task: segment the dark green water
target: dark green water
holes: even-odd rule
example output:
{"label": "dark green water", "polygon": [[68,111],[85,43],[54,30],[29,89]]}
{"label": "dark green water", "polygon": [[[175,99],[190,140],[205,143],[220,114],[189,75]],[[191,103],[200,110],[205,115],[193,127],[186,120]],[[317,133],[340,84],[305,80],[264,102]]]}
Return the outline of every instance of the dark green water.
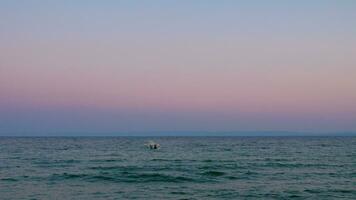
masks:
{"label": "dark green water", "polygon": [[[356,137],[172,137],[144,138],[140,137],[74,138],[9,138],[1,137],[0,142],[0,199],[156,199],[316,199],[356,199]],[[143,145],[146,141],[152,139],[161,144],[161,150],[149,150]]]}

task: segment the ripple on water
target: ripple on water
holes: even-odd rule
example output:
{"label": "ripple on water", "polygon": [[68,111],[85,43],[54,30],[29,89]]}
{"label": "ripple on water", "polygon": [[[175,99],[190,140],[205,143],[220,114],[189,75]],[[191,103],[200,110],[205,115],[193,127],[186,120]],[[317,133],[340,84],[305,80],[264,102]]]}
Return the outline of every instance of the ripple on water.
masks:
{"label": "ripple on water", "polygon": [[212,176],[222,176],[226,174],[225,172],[217,171],[207,171],[203,173],[203,175]]}
{"label": "ripple on water", "polygon": [[124,172],[120,174],[83,174],[75,174],[67,173],[57,174],[53,174],[50,178],[51,181],[70,180],[77,180],[93,182],[108,181],[114,182],[131,183],[135,183],[158,182],[176,183],[187,182],[201,182],[200,180],[184,176],[175,176],[159,173],[132,173]]}
{"label": "ripple on water", "polygon": [[1,178],[0,180],[2,181],[11,182],[16,182],[20,180],[13,178]]}

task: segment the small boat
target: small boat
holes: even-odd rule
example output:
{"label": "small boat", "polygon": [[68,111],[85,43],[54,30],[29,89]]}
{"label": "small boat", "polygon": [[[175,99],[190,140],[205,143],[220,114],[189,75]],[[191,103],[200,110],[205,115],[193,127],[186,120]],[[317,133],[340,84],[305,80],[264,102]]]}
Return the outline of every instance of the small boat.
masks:
{"label": "small boat", "polygon": [[159,149],[160,148],[160,144],[156,143],[154,141],[150,141],[144,145],[151,149]]}

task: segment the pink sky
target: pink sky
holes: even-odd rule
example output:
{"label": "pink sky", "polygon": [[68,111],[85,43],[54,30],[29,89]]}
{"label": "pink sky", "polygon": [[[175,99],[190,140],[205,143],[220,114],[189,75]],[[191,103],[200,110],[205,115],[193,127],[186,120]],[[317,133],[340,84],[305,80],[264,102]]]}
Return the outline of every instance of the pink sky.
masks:
{"label": "pink sky", "polygon": [[[235,13],[227,7],[205,7],[199,11],[189,13],[183,17],[178,11],[185,6],[173,8],[166,4],[168,10],[177,11],[172,13],[154,10],[157,8],[138,8],[133,5],[125,5],[132,11],[119,14],[113,11],[106,13],[91,5],[84,10],[78,3],[68,14],[59,15],[68,5],[64,4],[51,12],[51,5],[42,5],[25,10],[21,5],[9,4],[6,13],[0,14],[9,19],[2,24],[3,33],[0,37],[0,110],[16,113],[21,118],[22,109],[34,107],[48,109],[84,108],[88,111],[103,112],[125,109],[128,114],[138,110],[146,112],[163,112],[167,116],[185,113],[192,119],[210,112],[209,123],[214,124],[214,114],[217,122],[223,114],[233,130],[256,129],[294,130],[304,124],[299,122],[293,125],[293,120],[304,119],[313,116],[319,120],[315,127],[305,129],[325,131],[356,130],[356,102],[356,34],[353,10],[347,5],[321,4],[306,11],[305,16],[298,12],[283,12],[285,4],[278,7],[259,6],[261,16],[253,14],[254,5],[244,4],[251,12]],[[249,122],[243,126],[232,126],[235,116]],[[130,18],[135,13],[146,12],[146,18]],[[289,126],[279,126],[278,120],[290,119]],[[267,124],[256,119],[265,115]],[[296,9],[304,10],[303,2]],[[114,130],[126,130],[126,127],[118,127]],[[5,114],[0,115],[0,119],[7,119]],[[218,131],[225,123],[219,122]],[[168,18],[160,18],[161,14],[168,15]],[[3,130],[12,130],[3,125]],[[155,126],[159,128],[158,118]],[[180,127],[185,130],[184,122]],[[268,21],[268,25],[264,23],[264,18]],[[145,125],[144,119],[139,122]],[[209,15],[213,9],[215,14]],[[204,127],[201,123],[196,127]],[[323,117],[329,118],[323,121]]]}

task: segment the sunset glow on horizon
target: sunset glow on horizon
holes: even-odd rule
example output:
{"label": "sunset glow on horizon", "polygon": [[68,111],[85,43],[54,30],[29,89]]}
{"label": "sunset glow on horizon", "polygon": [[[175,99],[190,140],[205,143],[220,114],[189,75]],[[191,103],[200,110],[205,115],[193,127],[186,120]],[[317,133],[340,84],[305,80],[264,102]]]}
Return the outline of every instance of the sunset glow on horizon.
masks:
{"label": "sunset glow on horizon", "polygon": [[0,1],[0,135],[11,133],[34,132],[88,132],[185,130],[190,131],[280,130],[321,132],[356,131],[356,2],[350,1],[268,1],[152,1],[139,2],[125,1],[60,1],[56,2],[26,1],[5,1]]}

